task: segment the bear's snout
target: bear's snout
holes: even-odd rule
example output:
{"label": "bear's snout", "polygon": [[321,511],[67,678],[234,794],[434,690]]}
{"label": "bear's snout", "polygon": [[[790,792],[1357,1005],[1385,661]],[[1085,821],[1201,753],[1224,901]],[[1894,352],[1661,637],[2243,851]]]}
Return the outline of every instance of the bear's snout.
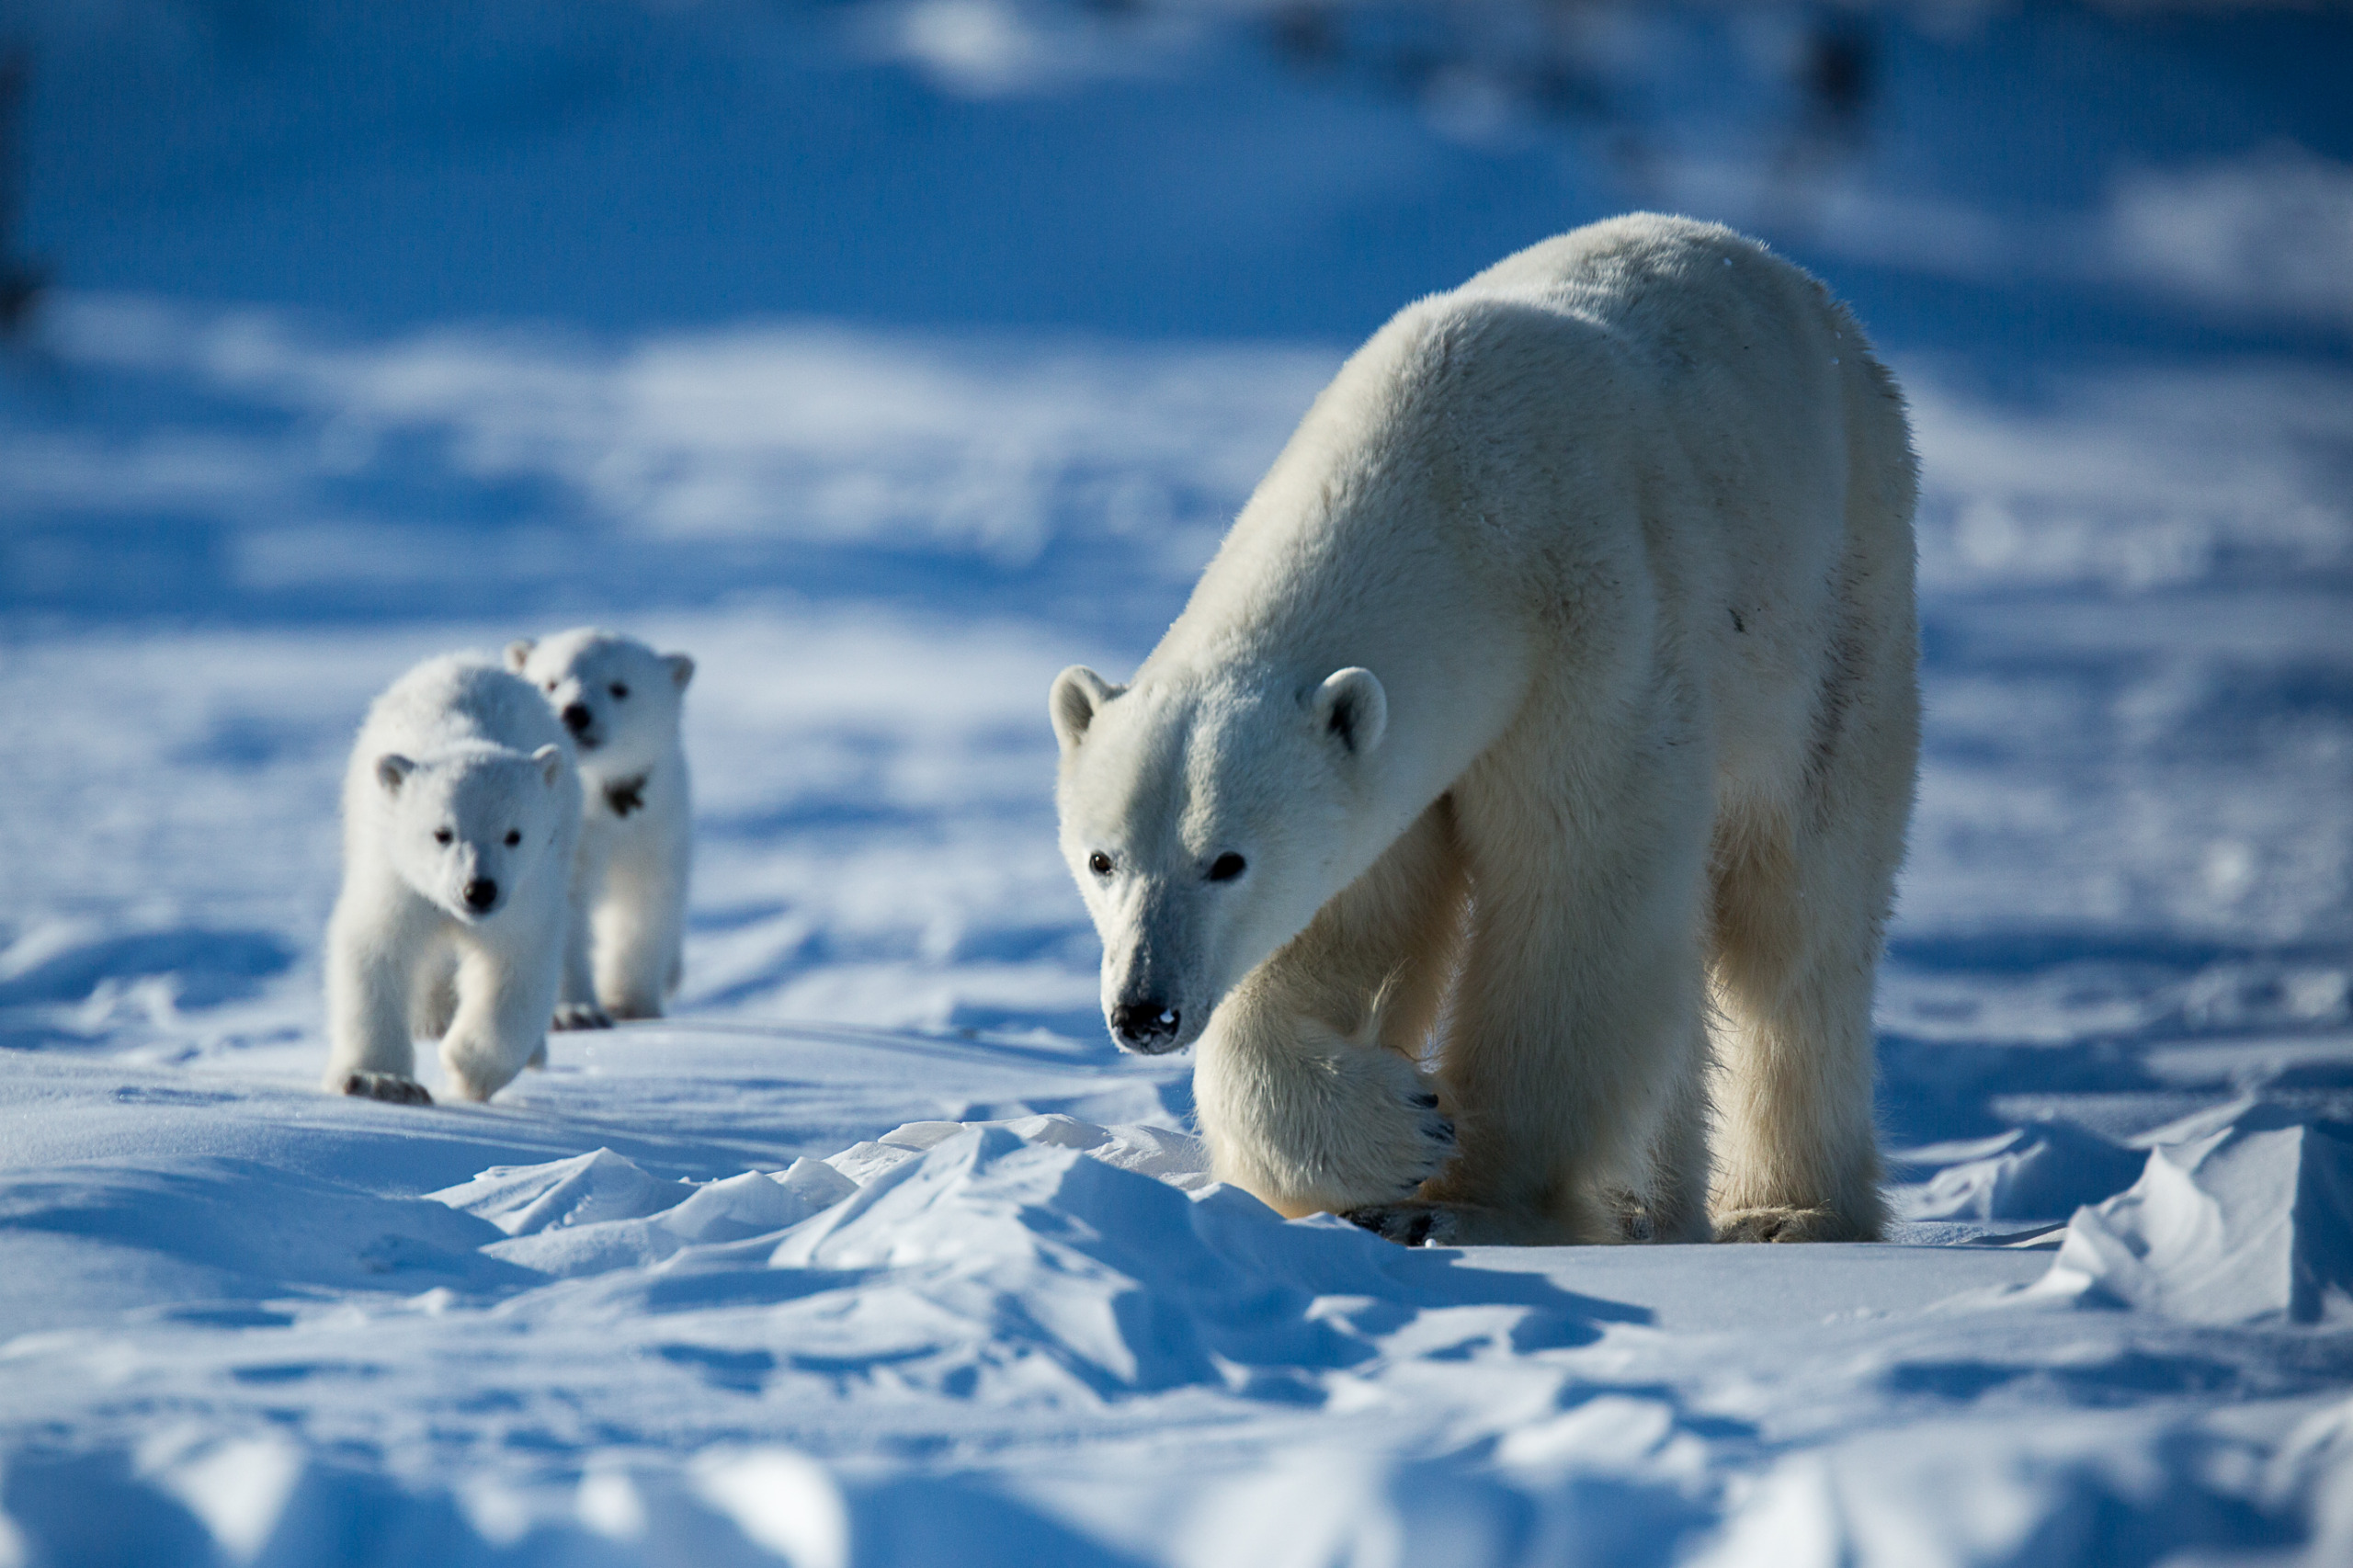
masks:
{"label": "bear's snout", "polygon": [[476,913],[487,913],[497,902],[500,889],[494,879],[479,878],[466,881],[461,890],[461,894],[466,904]]}
{"label": "bear's snout", "polygon": [[1132,1003],[1121,1003],[1113,1008],[1110,1022],[1116,1042],[1125,1050],[1143,1054],[1161,1054],[1174,1049],[1179,1037],[1180,1014],[1160,998]]}
{"label": "bear's snout", "polygon": [[575,701],[563,708],[560,717],[566,727],[575,738],[585,740],[595,720],[591,711],[585,704]]}

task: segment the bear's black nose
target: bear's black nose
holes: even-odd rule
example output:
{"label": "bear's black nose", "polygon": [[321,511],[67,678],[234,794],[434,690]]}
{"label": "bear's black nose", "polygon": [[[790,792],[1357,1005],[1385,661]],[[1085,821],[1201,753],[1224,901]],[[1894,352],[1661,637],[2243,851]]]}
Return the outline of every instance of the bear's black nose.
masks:
{"label": "bear's black nose", "polygon": [[562,722],[575,733],[587,730],[593,722],[593,715],[583,703],[574,702],[563,708],[561,714]]}
{"label": "bear's black nose", "polygon": [[1113,1010],[1110,1022],[1115,1040],[1122,1048],[1142,1054],[1160,1054],[1175,1048],[1180,1020],[1178,1012],[1158,998],[1142,1002],[1119,1004]]}
{"label": "bear's black nose", "polygon": [[468,906],[477,912],[485,912],[496,903],[499,890],[496,882],[490,879],[475,879],[465,883],[461,891],[463,898]]}

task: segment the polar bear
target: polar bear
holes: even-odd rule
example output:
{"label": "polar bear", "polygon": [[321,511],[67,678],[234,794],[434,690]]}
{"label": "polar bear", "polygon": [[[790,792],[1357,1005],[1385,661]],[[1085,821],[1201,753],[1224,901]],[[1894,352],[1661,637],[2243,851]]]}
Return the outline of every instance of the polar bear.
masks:
{"label": "polar bear", "polygon": [[584,790],[584,818],[574,885],[574,911],[555,1028],[608,1028],[612,1018],[656,1018],[679,982],[691,849],[689,781],[680,733],[682,700],[696,664],[685,653],[661,654],[639,640],[593,628],[576,628],[539,642],[519,639],[506,649],[507,666],[539,689],[575,745]]}
{"label": "polar bear", "polygon": [[1402,1241],[1543,1244],[1632,1238],[1806,1240],[1874,1237],[1883,1222],[1872,1119],[1871,988],[1917,769],[1915,462],[1900,392],[1847,312],[1806,274],[1725,228],[1644,213],[1556,236],[1400,312],[1346,363],[1262,480],[1175,623],[1125,687],[1075,666],[1052,684],[1062,847],[1104,942],[1103,1006],[1117,1042],[1142,1053],[1198,1046],[1195,1098],[1216,1172],[1290,1215],[1331,1210]]}
{"label": "polar bear", "polygon": [[462,1099],[487,1100],[540,1052],[561,977],[570,875],[581,825],[580,790],[563,730],[533,688],[487,658],[452,653],[424,662],[399,679],[372,704],[353,750],[344,786],[345,880],[328,927],[326,965],[330,1046],[326,1089],[406,1103],[431,1103],[415,1077],[413,1039],[438,1037],[450,1087]]}

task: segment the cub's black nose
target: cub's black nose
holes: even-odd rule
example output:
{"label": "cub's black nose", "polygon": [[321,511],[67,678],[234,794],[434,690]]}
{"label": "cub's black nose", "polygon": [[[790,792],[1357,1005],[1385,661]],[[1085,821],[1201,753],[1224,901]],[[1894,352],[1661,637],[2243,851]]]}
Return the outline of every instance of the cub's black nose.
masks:
{"label": "cub's black nose", "polygon": [[562,722],[575,733],[587,730],[593,722],[593,715],[583,703],[574,702],[566,706],[561,712]]}
{"label": "cub's black nose", "polygon": [[492,879],[477,879],[467,881],[461,890],[463,898],[468,906],[477,912],[485,912],[494,904],[498,896],[498,886]]}
{"label": "cub's black nose", "polygon": [[1175,1048],[1180,1021],[1179,1013],[1160,1000],[1154,999],[1138,1003],[1120,1004],[1113,1009],[1110,1022],[1116,1041],[1126,1050],[1144,1054],[1159,1054]]}

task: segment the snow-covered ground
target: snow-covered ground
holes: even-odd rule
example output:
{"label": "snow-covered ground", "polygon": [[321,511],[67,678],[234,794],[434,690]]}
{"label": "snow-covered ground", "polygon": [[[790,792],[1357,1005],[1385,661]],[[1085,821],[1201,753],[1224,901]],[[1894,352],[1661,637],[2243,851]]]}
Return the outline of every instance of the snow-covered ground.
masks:
{"label": "snow-covered ground", "polygon": [[[1614,69],[1643,155],[1596,165],[1615,131],[1544,117],[1510,71],[1513,6],[1485,5],[1412,94],[1382,85],[1427,12],[1348,12],[1376,42],[1293,71],[1251,45],[1256,13],[935,1],[808,12],[491,6],[477,31],[419,38],[396,8],[36,10],[24,247],[63,273],[0,385],[0,1562],[1522,1564],[2337,1563],[2353,1557],[2353,146],[2295,72],[2348,35],[2327,18],[2165,32],[2075,13],[1881,28],[1881,142],[1774,195],[1758,74],[1799,22],[1597,7],[1569,61]],[[1860,301],[1912,393],[1923,460],[1928,744],[1913,851],[1881,994],[1882,1119],[1904,1224],[1884,1246],[1404,1251],[1329,1220],[1290,1223],[1201,1176],[1184,1063],[1119,1058],[1095,1013],[1095,941],[1053,850],[1044,688],[1063,664],[1133,665],[1354,331],[1544,228],[1665,199],[1764,225]],[[685,989],[672,1019],[575,1037],[488,1108],[403,1108],[320,1096],[319,935],[336,884],[335,785],[365,700],[416,656],[596,619],[689,652],[699,857]],[[759,197],[673,233],[678,299],[635,307],[651,263],[635,222],[584,227],[581,172],[609,169],[614,207],[642,219],[729,169]],[[1023,198],[960,259],[907,212],[963,186]],[[460,219],[532,189],[557,218],[501,247]],[[1213,129],[1247,199],[1177,166]],[[1330,295],[1287,302],[1265,271],[1329,260]],[[1984,122],[2021,78],[2057,96],[2030,125]],[[439,247],[335,244],[438,222]],[[1105,283],[1124,256],[1163,304]]]}

